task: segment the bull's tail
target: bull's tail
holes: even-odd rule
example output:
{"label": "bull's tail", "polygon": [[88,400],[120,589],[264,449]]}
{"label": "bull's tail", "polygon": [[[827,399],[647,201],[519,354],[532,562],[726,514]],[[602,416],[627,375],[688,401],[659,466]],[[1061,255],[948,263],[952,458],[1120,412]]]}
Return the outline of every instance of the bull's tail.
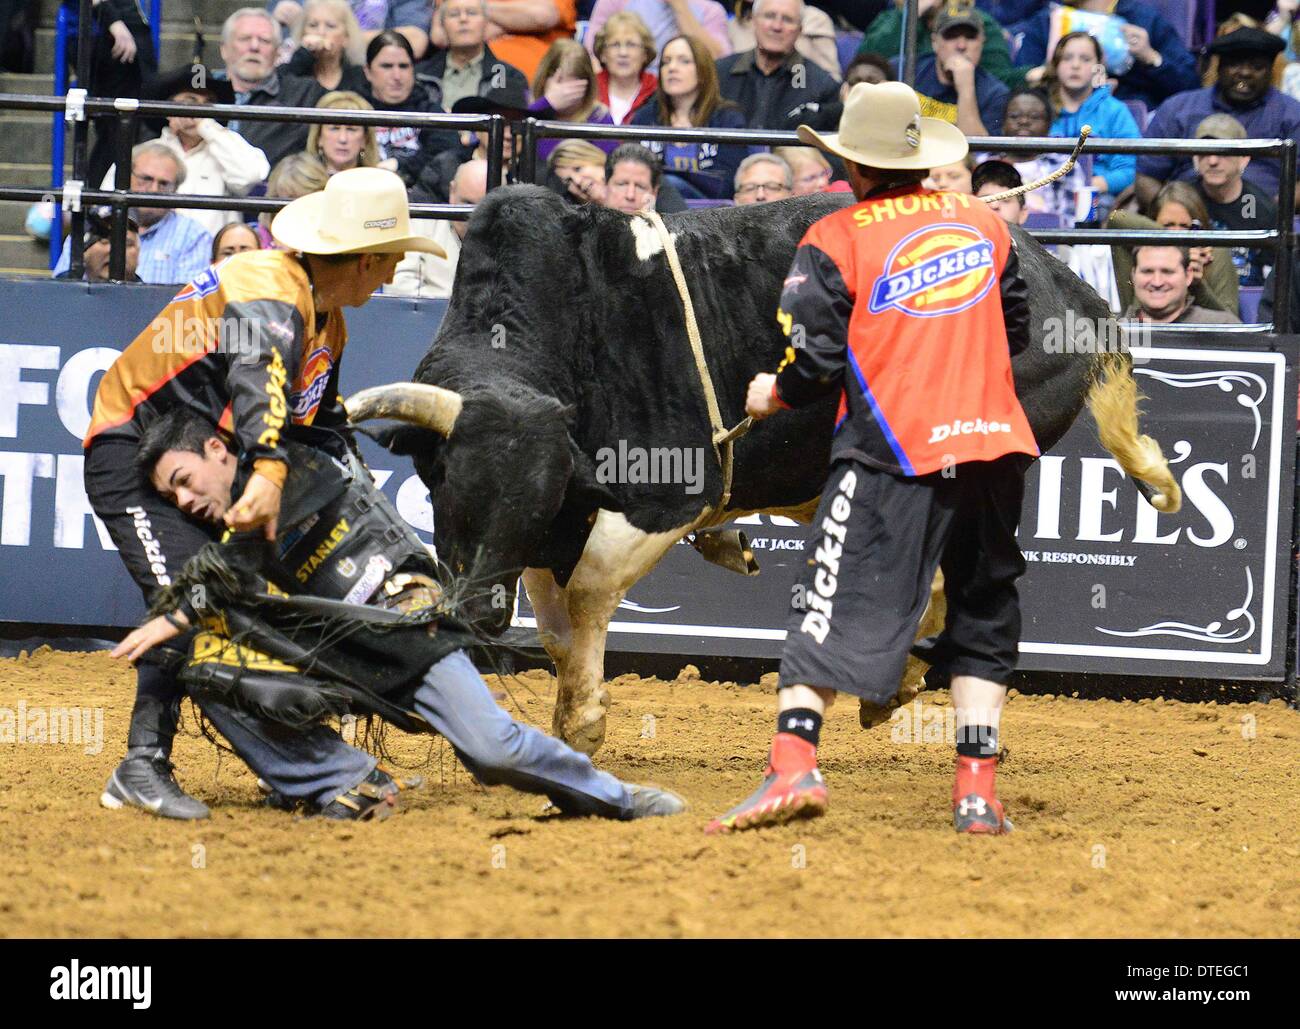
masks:
{"label": "bull's tail", "polygon": [[1128,475],[1149,487],[1153,492],[1142,491],[1156,510],[1166,513],[1176,513],[1181,505],[1181,491],[1157,440],[1140,432],[1138,404],[1141,400],[1128,353],[1107,351],[1101,355],[1089,392],[1087,402],[1096,423],[1102,444],[1117,460]]}

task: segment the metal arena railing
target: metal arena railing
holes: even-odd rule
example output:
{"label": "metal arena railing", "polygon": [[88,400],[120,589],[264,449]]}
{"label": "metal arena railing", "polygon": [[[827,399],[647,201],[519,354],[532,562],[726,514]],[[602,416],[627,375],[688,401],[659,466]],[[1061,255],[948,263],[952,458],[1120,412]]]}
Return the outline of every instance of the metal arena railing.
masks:
{"label": "metal arena railing", "polygon": [[[67,98],[0,94],[0,110],[62,111],[74,129],[74,178],[60,189],[0,187],[0,200],[32,202],[57,198],[72,212],[70,278],[83,275],[84,202],[109,205],[114,212],[109,275],[116,280],[125,275],[126,220],[118,216],[133,205],[178,209],[276,211],[289,201],[266,198],[243,198],[130,192],[130,152],[138,117],[195,116],[196,105],[117,99],[90,99],[74,90]],[[1279,158],[1281,162],[1278,228],[1237,232],[1212,230],[1189,231],[1088,229],[1028,230],[1042,243],[1130,245],[1247,246],[1275,251],[1274,274],[1277,284],[1271,327],[1278,333],[1290,332],[1290,304],[1286,302],[1294,264],[1296,147],[1293,140],[1088,139],[1083,152],[1176,155],[1208,154]],[[723,145],[799,145],[797,133],[765,130],[596,125],[529,118],[514,126],[518,181],[531,182],[537,179],[536,143],[545,137],[630,141],[708,142]],[[201,105],[204,116],[235,120],[435,128],[487,132],[489,189],[501,181],[505,120],[500,116],[461,115],[229,105]],[[111,115],[120,119],[114,190],[89,190],[81,180],[86,160],[86,116]],[[1070,153],[1075,146],[1072,140],[1053,138],[970,137],[971,151],[1003,154]],[[470,209],[450,205],[412,204],[412,215],[462,219]],[[1258,326],[1245,326],[1234,331],[1258,331]],[[1233,331],[1231,326],[1216,326],[1216,331]]]}
{"label": "metal arena railing", "polygon": [[[0,187],[0,201],[34,202],[58,199],[63,210],[71,211],[69,277],[79,279],[84,273],[84,203],[109,205],[113,210],[109,278],[120,281],[125,275],[126,211],[132,205],[174,209],[273,211],[288,204],[289,200],[130,192],[131,153],[138,117],[194,117],[198,111],[205,117],[229,120],[433,128],[487,133],[488,188],[501,181],[505,121],[500,115],[462,115],[213,104],[203,105],[140,101],[130,98],[92,99],[74,90],[66,97],[0,94],[0,110],[64,111],[66,119],[74,125],[73,178],[57,188]],[[114,190],[86,189],[83,180],[86,159],[86,116],[113,115],[119,119]],[[471,208],[434,204],[412,204],[411,213],[420,217],[466,218]]]}
{"label": "metal arena railing", "polygon": [[[1279,224],[1275,229],[1235,231],[1218,230],[1190,231],[1094,229],[1025,230],[1041,243],[1126,245],[1247,246],[1272,250],[1276,256],[1273,273],[1276,284],[1271,329],[1279,334],[1291,331],[1289,293],[1294,262],[1296,161],[1296,143],[1289,139],[1258,140],[1166,139],[1087,139],[1083,153],[1153,154],[1167,156],[1220,155],[1280,158],[1281,168],[1278,202]],[[546,138],[577,138],[593,140],[696,142],[744,145],[804,145],[795,132],[781,131],[701,128],[685,129],[656,126],[616,126],[529,119],[522,123],[522,144],[517,147],[520,181],[536,181],[536,142]],[[1071,153],[1077,142],[1063,138],[968,137],[972,153],[1003,154]],[[1258,325],[1233,326],[1215,325],[1213,331],[1258,332]],[[1178,331],[1198,331],[1188,326],[1178,325]]]}

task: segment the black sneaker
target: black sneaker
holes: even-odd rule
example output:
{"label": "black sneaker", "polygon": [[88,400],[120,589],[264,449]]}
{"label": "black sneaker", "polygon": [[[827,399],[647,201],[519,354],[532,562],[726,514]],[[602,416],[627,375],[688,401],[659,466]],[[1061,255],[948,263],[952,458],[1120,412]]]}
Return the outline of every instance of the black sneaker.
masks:
{"label": "black sneaker", "polygon": [[361,783],[335,798],[329,803],[318,808],[314,813],[327,819],[365,821],[385,819],[396,810],[397,798],[401,788],[388,773],[376,767]]}
{"label": "black sneaker", "polygon": [[208,818],[211,813],[206,805],[185,793],[174,777],[174,765],[162,756],[125,758],[109,778],[99,802],[105,807],[114,810],[130,805],[163,817],[182,820],[194,820]]}

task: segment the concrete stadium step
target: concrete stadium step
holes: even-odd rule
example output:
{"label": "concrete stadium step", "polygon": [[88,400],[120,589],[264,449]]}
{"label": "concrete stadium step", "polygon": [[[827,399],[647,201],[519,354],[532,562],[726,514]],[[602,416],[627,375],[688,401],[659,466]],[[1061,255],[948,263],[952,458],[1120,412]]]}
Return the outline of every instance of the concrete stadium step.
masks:
{"label": "concrete stadium step", "polygon": [[[45,187],[51,183],[51,167],[49,163],[28,163],[0,161],[0,184],[11,186]],[[71,174],[71,165],[65,165],[65,178]],[[4,131],[3,123],[0,123],[0,134]]]}
{"label": "concrete stadium step", "polygon": [[[38,112],[11,112],[0,116],[0,160],[36,164],[44,163],[48,166],[51,156],[51,132],[53,123],[51,114]],[[67,137],[66,147],[71,147],[71,133]]]}
{"label": "concrete stadium step", "polygon": [[26,239],[31,239],[26,235],[25,220],[30,204],[7,201],[0,201],[0,235],[21,235]]}
{"label": "concrete stadium step", "polygon": [[4,72],[0,74],[0,93],[49,96],[53,94],[53,74],[23,74]]}
{"label": "concrete stadium step", "polygon": [[[247,0],[163,0],[162,15],[164,23],[180,21],[192,23],[193,18],[197,13],[205,23],[214,23],[218,26],[234,11],[246,6],[262,6]],[[41,0],[39,7],[40,26],[53,27],[56,23],[60,0]],[[142,0],[142,6],[147,18],[150,10],[149,0]],[[211,39],[216,40],[215,34]]]}
{"label": "concrete stadium step", "polygon": [[[0,232],[0,274],[21,274],[39,277],[49,275],[47,245],[34,240],[24,233]],[[12,206],[5,203],[4,207]]]}
{"label": "concrete stadium step", "polygon": [[[194,37],[192,22],[164,22],[160,42],[160,68],[167,69],[190,63]],[[54,69],[55,40],[55,30],[53,24],[36,30],[36,73],[52,74]],[[206,41],[205,58],[209,62],[220,66],[219,45],[220,24],[205,23],[204,32]]]}

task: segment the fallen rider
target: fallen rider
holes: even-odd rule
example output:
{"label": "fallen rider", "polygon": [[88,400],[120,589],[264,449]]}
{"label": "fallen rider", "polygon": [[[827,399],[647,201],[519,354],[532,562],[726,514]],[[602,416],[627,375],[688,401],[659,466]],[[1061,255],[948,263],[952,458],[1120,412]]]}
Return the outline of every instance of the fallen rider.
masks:
{"label": "fallen rider", "polygon": [[[546,795],[562,813],[628,820],[683,812],[685,801],[665,789],[623,783],[560,740],[513,719],[495,701],[464,649],[475,637],[447,613],[436,578],[436,563],[354,456],[345,464],[315,448],[291,442],[279,524],[273,544],[259,531],[232,534],[201,549],[154,605],[151,619],[127,636],[112,654],[135,661],[154,647],[189,630],[182,597],[204,618],[181,676],[195,699],[213,700],[305,732],[331,714],[374,713],[405,731],[441,734],[478,781]],[[219,523],[250,473],[215,425],[192,411],[177,408],[155,421],[141,437],[137,467],[155,491],[190,517]],[[335,734],[338,745],[315,747],[310,777],[240,754],[266,783],[287,802],[329,803],[303,788],[354,752]],[[395,804],[397,786],[368,798],[364,790],[352,800],[371,807]]]}

